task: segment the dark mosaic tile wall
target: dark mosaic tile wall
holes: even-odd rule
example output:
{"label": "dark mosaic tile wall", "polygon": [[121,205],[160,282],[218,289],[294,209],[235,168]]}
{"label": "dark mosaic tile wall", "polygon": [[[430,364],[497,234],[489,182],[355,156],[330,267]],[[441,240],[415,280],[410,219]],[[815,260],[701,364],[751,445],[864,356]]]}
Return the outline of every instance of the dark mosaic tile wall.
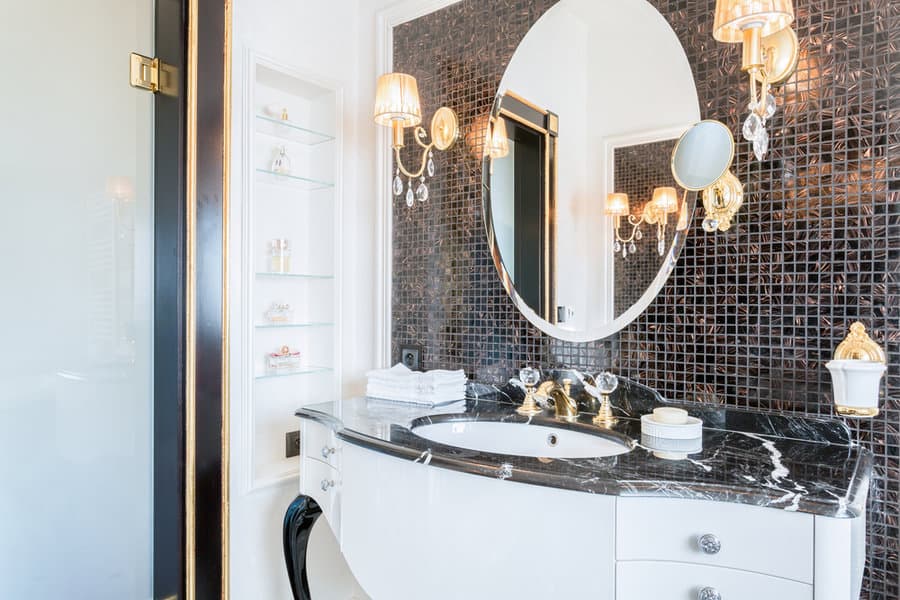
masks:
{"label": "dark mosaic tile wall", "polygon": [[[640,219],[645,205],[651,200],[655,187],[677,187],[670,168],[671,155],[677,139],[628,146],[614,149],[614,188],[616,192],[628,194],[631,214]],[[642,223],[639,228],[642,235],[641,239],[632,239],[637,253],[625,255],[616,252],[614,268],[614,314],[618,316],[625,312],[641,297],[657,275],[663,260],[658,251],[658,226]],[[675,235],[678,213],[668,215],[668,222],[663,234],[665,253],[670,248]],[[619,235],[625,239],[632,237],[632,229],[623,216],[620,222]]]}
{"label": "dark mosaic tile wall", "polygon": [[[774,136],[766,161],[753,161],[747,143],[741,141],[734,169],[745,185],[745,204],[733,228],[725,234],[704,234],[696,217],[679,264],[655,303],[614,339],[588,344],[570,344],[547,338],[520,316],[499,283],[484,236],[480,206],[481,160],[477,141],[506,64],[529,27],[556,0],[466,0],[395,29],[395,68],[417,76],[426,112],[444,103],[457,110],[468,141],[437,157],[440,165],[428,202],[409,209],[398,199],[394,209],[393,343],[396,356],[399,343],[423,344],[425,367],[462,367],[480,381],[506,380],[521,364],[567,365],[591,371],[607,367],[656,388],[670,398],[833,417],[830,381],[824,365],[854,319],[862,320],[889,352],[882,414],[873,420],[850,423],[860,440],[874,452],[876,469],[869,502],[868,559],[863,597],[872,600],[898,599],[898,514],[900,510],[900,92],[900,3],[895,0],[801,0],[795,4],[803,57],[796,77],[778,95],[787,102],[770,123]],[[740,47],[716,43],[711,36],[714,0],[651,0],[677,32],[692,64],[703,117],[720,119],[737,132],[745,110],[748,89],[740,70]]]}

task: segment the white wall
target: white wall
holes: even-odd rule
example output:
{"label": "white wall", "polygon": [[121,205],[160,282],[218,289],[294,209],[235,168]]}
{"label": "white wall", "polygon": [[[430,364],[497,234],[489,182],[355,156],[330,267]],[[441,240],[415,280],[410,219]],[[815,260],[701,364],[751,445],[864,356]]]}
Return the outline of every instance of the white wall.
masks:
{"label": "white wall", "polygon": [[[242,139],[244,74],[242,61],[246,50],[342,85],[344,96],[342,178],[343,224],[343,302],[340,312],[343,333],[342,346],[343,396],[356,395],[364,390],[364,374],[376,361],[375,243],[376,197],[374,186],[374,125],[371,120],[371,99],[374,93],[374,67],[370,64],[374,42],[374,11],[381,5],[360,0],[235,0],[233,26],[232,191],[230,252],[237,258],[240,252],[242,169],[243,149],[249,141]],[[232,309],[230,328],[233,351],[231,365],[231,442],[230,531],[231,599],[291,599],[282,552],[281,525],[285,509],[297,494],[297,480],[248,492],[246,460],[253,440],[245,438],[241,412],[240,359],[238,348],[251,340],[241,340],[240,315]],[[231,305],[236,307],[242,283],[239,268],[230,271]],[[319,590],[317,597],[328,599],[328,590]]]}

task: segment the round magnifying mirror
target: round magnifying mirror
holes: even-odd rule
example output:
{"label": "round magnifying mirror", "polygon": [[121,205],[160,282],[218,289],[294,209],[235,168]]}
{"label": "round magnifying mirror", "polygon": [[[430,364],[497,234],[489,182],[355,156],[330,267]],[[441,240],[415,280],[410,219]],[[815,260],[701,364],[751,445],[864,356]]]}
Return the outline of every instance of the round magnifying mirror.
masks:
{"label": "round magnifying mirror", "polygon": [[492,112],[484,116],[483,171],[483,207],[487,238],[500,280],[522,315],[542,331],[555,338],[573,342],[597,340],[615,334],[644,311],[666,283],[684,245],[697,194],[678,185],[672,173],[672,154],[681,135],[702,117],[690,63],[677,35],[662,14],[647,0],[560,0],[539,18],[519,44],[501,80]]}
{"label": "round magnifying mirror", "polygon": [[713,120],[705,120],[696,124],[683,134],[676,145],[672,155],[672,173],[679,185],[685,189],[697,191],[705,189],[718,181],[730,167],[734,157],[735,143],[732,133],[723,123]]}

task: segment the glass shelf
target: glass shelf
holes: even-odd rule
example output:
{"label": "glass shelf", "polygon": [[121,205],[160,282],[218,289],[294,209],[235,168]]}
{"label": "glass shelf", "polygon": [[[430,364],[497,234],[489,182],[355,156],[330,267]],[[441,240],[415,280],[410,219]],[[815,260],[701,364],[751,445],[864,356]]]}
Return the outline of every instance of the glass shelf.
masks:
{"label": "glass shelf", "polygon": [[274,323],[258,324],[254,328],[261,329],[296,328],[334,327],[334,322],[307,322],[305,323]]}
{"label": "glass shelf", "polygon": [[304,279],[327,280],[333,280],[335,276],[331,275],[303,274],[304,273],[269,272],[257,272],[256,275],[260,277],[276,277],[293,278]]}
{"label": "glass shelf", "polygon": [[256,375],[254,378],[258,380],[263,379],[272,379],[277,378],[299,376],[331,372],[334,370],[330,367],[308,366],[297,370],[285,373],[267,373],[260,375]]}
{"label": "glass shelf", "polygon": [[264,183],[286,186],[307,191],[313,191],[325,189],[330,189],[334,187],[334,183],[314,179],[290,174],[279,173],[266,169],[256,168],[257,180]]}
{"label": "glass shelf", "polygon": [[331,135],[300,126],[290,121],[283,120],[265,115],[257,115],[257,131],[264,134],[277,137],[309,146],[315,146],[332,141],[336,138]]}

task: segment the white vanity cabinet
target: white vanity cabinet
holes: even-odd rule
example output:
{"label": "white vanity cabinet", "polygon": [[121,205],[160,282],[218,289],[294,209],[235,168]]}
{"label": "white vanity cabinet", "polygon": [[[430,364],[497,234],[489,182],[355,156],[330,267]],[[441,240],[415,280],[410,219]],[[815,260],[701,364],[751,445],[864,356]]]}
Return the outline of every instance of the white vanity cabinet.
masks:
{"label": "white vanity cabinet", "polygon": [[302,419],[300,491],[316,500],[340,543],[342,553],[362,588],[375,600],[491,600],[509,598],[520,600],[858,600],[864,557],[864,515],[851,519],[823,517],[794,511],[738,503],[666,497],[615,496],[518,483],[500,470],[492,478],[434,466],[428,453],[412,460],[339,440],[329,427],[314,420]]}
{"label": "white vanity cabinet", "polygon": [[336,437],[332,429],[313,421],[302,420],[300,432],[300,492],[316,500],[322,510],[322,514],[338,540],[340,539],[340,509],[341,483],[340,456]]}

